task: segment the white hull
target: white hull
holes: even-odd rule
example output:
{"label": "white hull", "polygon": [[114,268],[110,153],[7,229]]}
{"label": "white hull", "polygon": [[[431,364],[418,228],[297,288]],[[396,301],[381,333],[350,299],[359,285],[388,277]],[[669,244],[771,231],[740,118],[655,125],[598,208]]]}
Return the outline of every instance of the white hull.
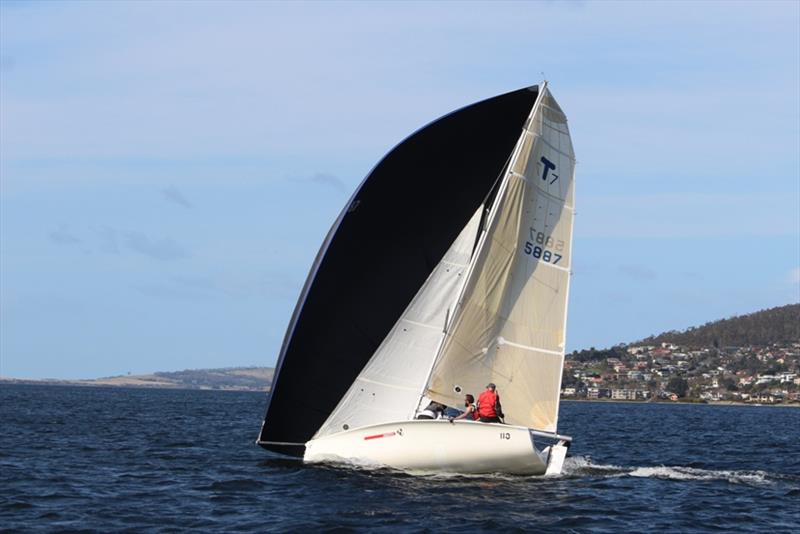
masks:
{"label": "white hull", "polygon": [[308,463],[342,463],[373,466],[383,466],[411,472],[444,472],[469,474],[498,473],[540,475],[560,472],[561,465],[548,467],[551,447],[539,452],[534,445],[534,438],[528,428],[507,425],[467,421],[429,420],[413,420],[374,425],[345,431],[309,441],[306,445],[304,461]]}

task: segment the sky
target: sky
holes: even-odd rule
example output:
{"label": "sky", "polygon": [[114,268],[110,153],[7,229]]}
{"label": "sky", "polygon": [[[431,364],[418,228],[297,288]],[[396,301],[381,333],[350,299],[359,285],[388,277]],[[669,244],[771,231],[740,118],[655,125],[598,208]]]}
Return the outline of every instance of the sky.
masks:
{"label": "sky", "polygon": [[18,2],[0,1],[0,376],[36,378],[83,378],[195,368],[274,365],[289,318],[317,250],[344,203],[375,163],[398,142],[425,123],[466,104],[546,80],[568,117],[578,162],[573,276],[570,296],[567,349],[598,348],[800,300],[800,2],[374,2]]}

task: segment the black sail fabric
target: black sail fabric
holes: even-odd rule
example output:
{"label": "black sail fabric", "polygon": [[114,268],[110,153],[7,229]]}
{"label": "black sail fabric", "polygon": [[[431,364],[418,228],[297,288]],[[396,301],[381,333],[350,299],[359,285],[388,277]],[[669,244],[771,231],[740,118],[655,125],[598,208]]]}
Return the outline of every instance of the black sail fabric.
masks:
{"label": "black sail fabric", "polygon": [[274,452],[302,456],[304,445],[322,425],[467,222],[486,197],[510,155],[539,91],[535,86],[494,97],[463,108],[438,119],[409,136],[385,156],[365,178],[332,227],[317,256],[295,310],[282,347],[258,443]]}

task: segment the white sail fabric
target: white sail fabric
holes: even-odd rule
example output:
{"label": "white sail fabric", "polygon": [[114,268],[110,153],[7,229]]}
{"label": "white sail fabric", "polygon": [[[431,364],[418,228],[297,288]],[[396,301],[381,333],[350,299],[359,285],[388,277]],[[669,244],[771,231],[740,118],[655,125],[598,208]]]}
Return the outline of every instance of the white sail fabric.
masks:
{"label": "white sail fabric", "polygon": [[313,438],[374,424],[411,419],[416,411],[428,373],[442,341],[445,322],[451,314],[466,278],[466,272],[477,236],[483,205],[475,213],[441,260],[345,395]]}
{"label": "white sail fabric", "polygon": [[496,201],[454,318],[454,326],[450,329],[428,383],[427,396],[443,404],[458,405],[464,393],[479,394],[488,382],[496,383],[506,417],[506,422],[552,432],[556,431],[561,377],[564,357],[566,313],[571,262],[574,156],[565,116],[544,86],[517,145]]}

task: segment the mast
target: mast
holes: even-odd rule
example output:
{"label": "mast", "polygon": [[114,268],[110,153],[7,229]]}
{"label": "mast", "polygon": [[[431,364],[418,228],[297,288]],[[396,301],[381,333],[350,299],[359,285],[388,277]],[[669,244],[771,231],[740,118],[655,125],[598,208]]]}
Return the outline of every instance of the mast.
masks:
{"label": "mast", "polygon": [[[464,295],[468,282],[471,278],[478,258],[483,247],[490,227],[496,214],[496,203],[489,210],[488,214],[480,229],[477,243],[467,268],[463,284],[461,285],[452,315],[446,324],[434,358],[432,360],[420,393],[418,403],[412,415],[418,410],[428,388],[430,380],[436,365],[441,356],[442,350],[447,339],[449,326],[455,324],[460,312]],[[503,170],[502,178],[495,196],[496,200],[503,197],[509,179],[512,174],[511,170],[514,166],[522,148],[525,129],[520,136]],[[538,88],[537,97],[525,123],[527,125],[537,108],[540,97],[546,89],[547,82],[543,81]]]}
{"label": "mast", "polygon": [[489,380],[499,386],[508,422],[552,433],[556,429],[565,340],[567,294],[571,264],[571,243],[574,202],[573,180],[574,154],[564,114],[544,84],[518,144],[518,149],[505,180],[503,192],[496,199],[486,233],[478,250],[450,331],[435,365],[428,384],[427,396],[446,405],[461,400],[453,391],[480,391]]}

